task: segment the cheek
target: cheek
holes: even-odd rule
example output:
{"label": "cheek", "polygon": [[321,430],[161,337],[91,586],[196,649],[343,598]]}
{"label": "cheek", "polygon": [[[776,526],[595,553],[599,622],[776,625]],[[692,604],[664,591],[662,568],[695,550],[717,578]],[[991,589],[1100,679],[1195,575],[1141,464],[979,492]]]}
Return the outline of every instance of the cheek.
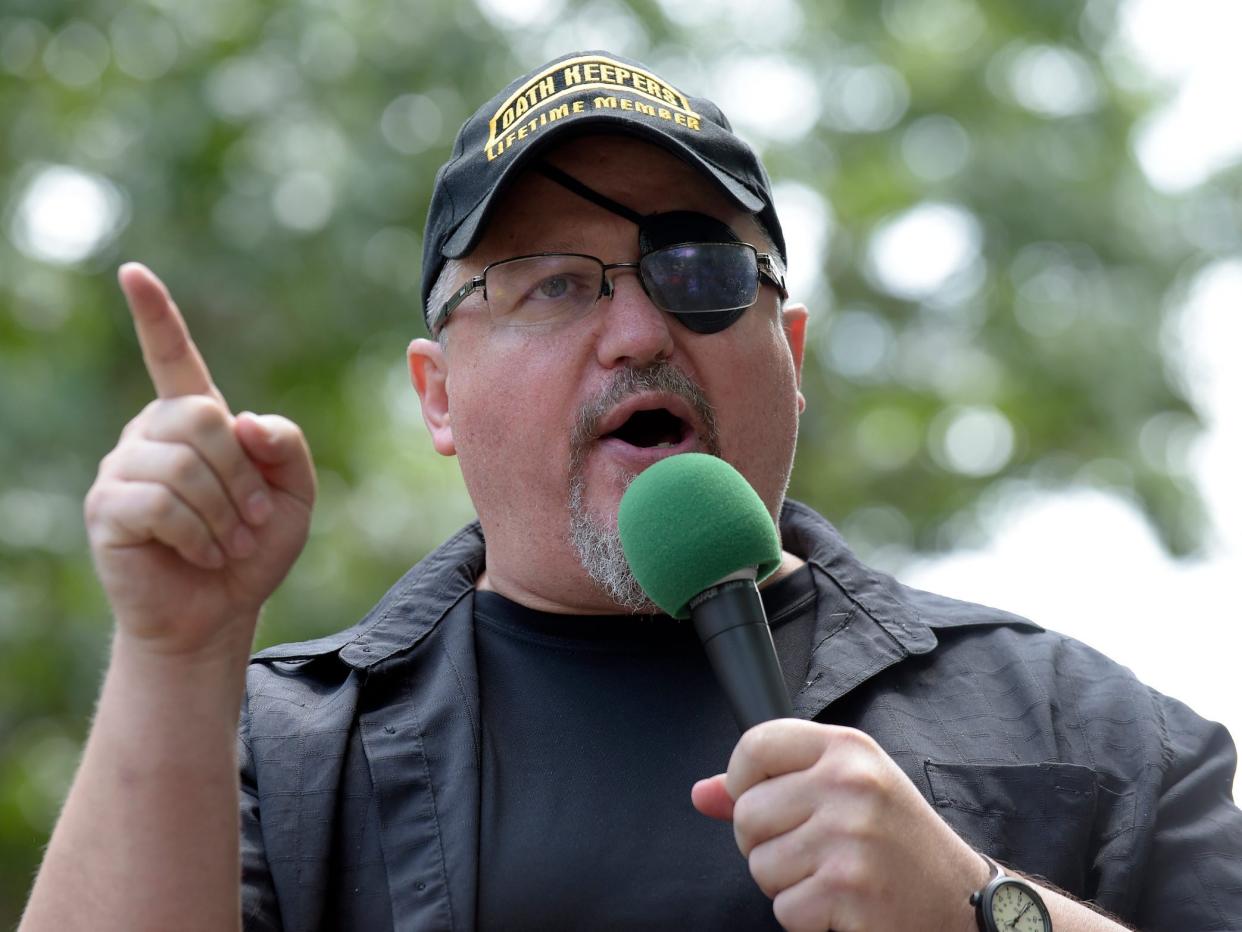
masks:
{"label": "cheek", "polygon": [[555,368],[545,354],[534,353],[519,345],[510,352],[489,351],[486,366],[467,367],[449,375],[449,407],[460,464],[468,483],[483,492],[487,488],[510,489],[518,485],[528,487],[538,479],[555,473],[566,446],[568,415],[557,400],[567,397],[568,387],[555,380],[564,378],[564,368]]}
{"label": "cheek", "polygon": [[717,371],[728,372],[731,377],[720,385],[717,393],[723,455],[745,475],[772,510],[778,506],[788,480],[798,428],[798,404],[796,380],[789,351],[782,334],[775,332],[764,340],[752,342],[750,350],[741,352]]}

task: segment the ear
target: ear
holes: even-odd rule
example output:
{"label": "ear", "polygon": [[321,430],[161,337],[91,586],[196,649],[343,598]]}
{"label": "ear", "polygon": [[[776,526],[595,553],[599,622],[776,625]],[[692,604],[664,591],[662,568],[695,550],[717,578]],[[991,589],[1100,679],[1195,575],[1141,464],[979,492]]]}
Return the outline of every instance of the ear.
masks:
{"label": "ear", "polygon": [[809,312],[805,304],[787,304],[782,310],[782,325],[791,351],[798,387],[798,400],[799,414],[806,410],[806,399],[800,389],[802,378],[802,369],[805,346],[806,330]]}
{"label": "ear", "polygon": [[448,362],[442,346],[434,341],[422,338],[411,341],[406,352],[412,385],[419,396],[422,416],[435,450],[442,455],[451,456],[456,454],[449,411],[448,394]]}

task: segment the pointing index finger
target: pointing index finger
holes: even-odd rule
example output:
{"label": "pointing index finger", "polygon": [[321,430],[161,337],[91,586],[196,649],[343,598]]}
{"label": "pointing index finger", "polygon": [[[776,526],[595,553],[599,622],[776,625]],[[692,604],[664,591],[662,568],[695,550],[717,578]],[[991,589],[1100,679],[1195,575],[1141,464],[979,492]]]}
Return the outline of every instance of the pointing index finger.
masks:
{"label": "pointing index finger", "polygon": [[168,398],[195,394],[208,395],[223,401],[178,309],[165,286],[156,275],[140,263],[126,263],[119,269],[118,280],[128,302],[148,373],[159,397]]}

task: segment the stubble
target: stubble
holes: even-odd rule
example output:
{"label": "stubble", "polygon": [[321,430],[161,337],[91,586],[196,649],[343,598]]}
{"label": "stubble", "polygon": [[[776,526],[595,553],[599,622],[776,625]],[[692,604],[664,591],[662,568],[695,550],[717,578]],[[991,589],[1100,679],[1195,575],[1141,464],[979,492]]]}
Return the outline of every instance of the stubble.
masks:
{"label": "stubble", "polygon": [[[591,514],[585,506],[586,482],[586,462],[592,445],[598,440],[597,429],[600,419],[630,395],[650,391],[677,395],[693,408],[703,429],[699,439],[705,452],[715,456],[721,455],[717,421],[714,411],[699,385],[672,363],[662,362],[648,367],[621,369],[603,391],[580,407],[571,437],[571,456],[569,477],[570,541],[582,567],[594,583],[623,610],[636,614],[659,612],[658,608],[648,599],[632,572],[623,552],[614,514],[604,517]],[[633,477],[626,477],[627,486]]]}

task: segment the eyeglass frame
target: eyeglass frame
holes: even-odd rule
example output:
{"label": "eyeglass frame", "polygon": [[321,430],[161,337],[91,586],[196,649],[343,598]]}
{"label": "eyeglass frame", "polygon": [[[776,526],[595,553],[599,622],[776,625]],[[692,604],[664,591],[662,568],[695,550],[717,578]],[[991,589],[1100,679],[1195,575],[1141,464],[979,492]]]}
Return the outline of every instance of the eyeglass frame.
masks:
{"label": "eyeglass frame", "polygon": [[[486,281],[487,273],[496,266],[527,259],[558,257],[591,259],[601,267],[601,288],[590,306],[597,304],[601,298],[613,296],[613,286],[606,275],[609,271],[622,268],[632,268],[639,271],[638,280],[645,294],[655,304],[641,275],[641,264],[646,255],[636,262],[605,263],[597,257],[588,254],[565,252],[541,252],[504,258],[486,265],[479,275],[474,276],[461,286],[442,306],[433,323],[432,330],[437,333],[447,324],[449,316],[468,296],[483,288],[483,298],[487,302]],[[769,253],[763,253],[750,243],[707,242],[689,241],[668,245],[647,255],[692,245],[734,245],[744,247],[754,252],[760,288],[764,278],[777,288],[783,301],[788,298],[782,267],[778,258]],[[716,309],[700,312],[682,312],[665,309],[656,304],[661,311],[671,314],[716,313],[730,309]],[[488,305],[489,318],[492,313]]]}

